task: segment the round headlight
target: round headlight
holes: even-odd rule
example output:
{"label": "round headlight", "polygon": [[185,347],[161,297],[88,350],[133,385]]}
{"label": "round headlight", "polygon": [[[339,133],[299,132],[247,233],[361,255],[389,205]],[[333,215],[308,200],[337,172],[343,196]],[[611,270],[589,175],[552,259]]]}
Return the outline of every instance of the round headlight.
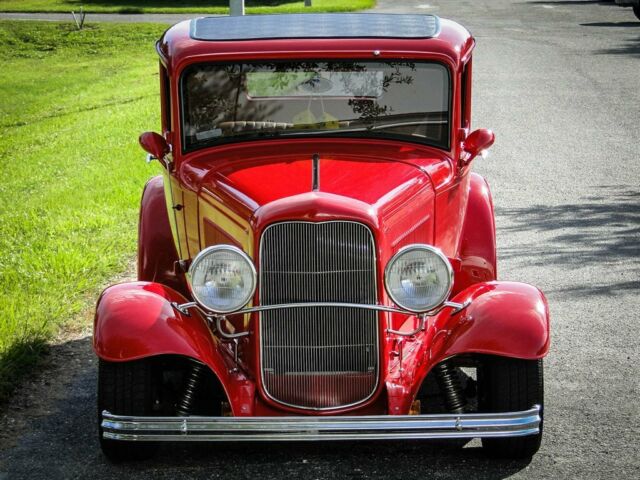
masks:
{"label": "round headlight", "polygon": [[408,245],[394,255],[388,263],[385,272],[385,287],[389,296],[396,305],[409,311],[419,313],[429,311],[441,305],[448,297],[452,288],[453,276],[453,271],[450,263],[440,250],[434,247],[426,245]]}
{"label": "round headlight", "polygon": [[252,298],[256,287],[256,270],[250,258],[241,250],[235,246],[225,245],[216,245],[202,250],[195,258],[189,268],[190,285],[194,299],[209,310],[216,313],[230,313],[238,310],[245,306]]}

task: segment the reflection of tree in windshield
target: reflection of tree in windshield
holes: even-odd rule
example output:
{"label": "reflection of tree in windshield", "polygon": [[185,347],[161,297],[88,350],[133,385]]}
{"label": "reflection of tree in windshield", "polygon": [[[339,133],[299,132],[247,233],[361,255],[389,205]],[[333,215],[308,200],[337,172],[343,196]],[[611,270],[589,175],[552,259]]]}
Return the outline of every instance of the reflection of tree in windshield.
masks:
{"label": "reflection of tree in windshield", "polygon": [[367,99],[351,99],[347,102],[351,107],[358,120],[362,121],[366,126],[373,126],[380,117],[388,115],[393,110],[387,105],[380,105],[375,101]]}
{"label": "reflection of tree in windshield", "polygon": [[192,138],[200,133],[214,130],[220,122],[241,119],[258,119],[268,117],[276,113],[279,108],[277,104],[259,103],[253,103],[242,101],[243,77],[242,65],[227,65],[223,66],[202,66],[194,73],[186,75],[185,88],[185,123],[183,136]]}
{"label": "reflection of tree in windshield", "polygon": [[323,93],[330,90],[332,85],[330,81],[322,77],[321,77],[319,73],[315,73],[312,77],[302,82],[298,86],[298,88],[311,93]]}
{"label": "reflection of tree in windshield", "polygon": [[[394,111],[392,105],[380,105],[377,100],[360,97],[365,97],[364,92],[368,91],[368,86],[361,86],[359,90],[356,86],[352,90],[354,98],[348,100],[349,107],[351,107],[356,118],[369,126],[375,125],[377,120],[385,116],[391,115]],[[394,68],[394,71],[389,73],[385,72],[382,82],[382,92],[387,93],[391,85],[397,85],[404,84],[409,85],[413,83],[413,76],[408,74],[402,74],[401,68],[409,69],[415,72],[415,63],[409,62],[390,62],[383,65]],[[373,77],[365,77],[367,80],[372,81]]]}
{"label": "reflection of tree in windshield", "polygon": [[296,61],[222,65],[210,64],[191,67],[183,79],[184,119],[183,132],[186,147],[228,139],[238,136],[290,134],[309,134],[325,132],[353,132],[376,129],[378,135],[387,132],[396,136],[417,136],[433,143],[446,145],[448,132],[448,74],[445,67],[431,62],[387,62],[341,61],[332,62]]}

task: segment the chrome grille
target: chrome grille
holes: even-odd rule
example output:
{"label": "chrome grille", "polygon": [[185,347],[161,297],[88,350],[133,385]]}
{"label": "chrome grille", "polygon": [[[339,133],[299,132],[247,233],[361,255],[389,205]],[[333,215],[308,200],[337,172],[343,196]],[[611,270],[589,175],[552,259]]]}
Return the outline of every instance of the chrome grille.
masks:
{"label": "chrome grille", "polygon": [[[372,395],[378,383],[378,312],[360,309],[337,307],[311,307],[261,312],[261,342],[262,380],[266,394],[280,403],[305,409],[328,409],[360,403]],[[287,303],[334,302],[376,304],[375,247],[371,233],[367,227],[359,223],[335,221],[318,223],[302,222],[285,222],[270,226],[263,232],[260,255],[260,300],[262,305]]]}

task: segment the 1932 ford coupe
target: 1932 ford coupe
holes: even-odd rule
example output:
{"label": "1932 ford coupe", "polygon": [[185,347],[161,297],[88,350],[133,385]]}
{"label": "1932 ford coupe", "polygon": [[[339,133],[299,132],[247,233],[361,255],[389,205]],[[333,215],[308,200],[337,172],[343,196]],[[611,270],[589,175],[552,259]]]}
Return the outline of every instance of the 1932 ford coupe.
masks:
{"label": "1932 ford coupe", "polygon": [[497,281],[494,215],[491,193],[483,177],[470,171],[473,160],[493,144],[493,132],[483,129],[470,132],[473,37],[457,23],[429,15],[323,14],[201,18],[173,25],[159,41],[162,133],[143,133],[140,145],[161,164],[162,175],[150,180],[143,191],[139,225],[138,281],[107,287],[97,303],[93,346],[99,358],[98,413],[102,451],[112,458],[149,454],[158,441],[234,441],[381,439],[480,439],[488,453],[509,457],[530,457],[540,447],[543,409],[542,360],[550,344],[547,300],[537,288],[519,283]]}

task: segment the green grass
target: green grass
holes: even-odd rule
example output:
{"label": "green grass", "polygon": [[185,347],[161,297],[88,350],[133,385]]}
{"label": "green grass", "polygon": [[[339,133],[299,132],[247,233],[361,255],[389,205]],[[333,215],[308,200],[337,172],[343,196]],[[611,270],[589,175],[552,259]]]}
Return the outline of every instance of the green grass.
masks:
{"label": "green grass", "polygon": [[159,172],[159,168],[146,165],[136,139],[141,131],[159,129],[158,73],[154,42],[167,26],[149,24],[125,25],[89,24],[80,32],[70,25],[45,22],[5,22],[0,22],[0,57],[4,60],[0,75],[0,274],[0,403],[11,390],[16,381],[36,363],[47,342],[82,313],[90,310],[101,288],[130,264],[136,248],[138,205],[145,179]]}
{"label": "green grass", "polygon": [[[224,14],[228,13],[229,0],[153,0],[149,1],[139,0],[0,0],[0,11],[13,12],[69,12],[73,10],[77,12],[82,5],[86,12],[101,13],[197,13]],[[247,13],[281,13],[304,12],[333,12],[364,10],[375,6],[375,0],[312,0],[313,7],[304,7],[304,1],[274,0],[246,0],[245,4]]]}

